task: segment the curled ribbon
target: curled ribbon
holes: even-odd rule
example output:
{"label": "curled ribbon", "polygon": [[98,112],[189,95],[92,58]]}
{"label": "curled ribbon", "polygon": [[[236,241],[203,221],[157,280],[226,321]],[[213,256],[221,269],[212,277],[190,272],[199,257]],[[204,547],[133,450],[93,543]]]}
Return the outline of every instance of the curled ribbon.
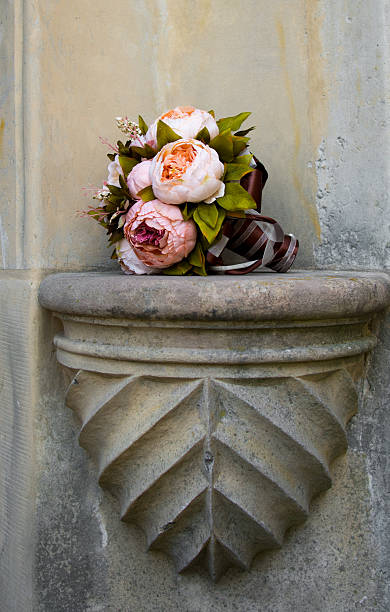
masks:
{"label": "curled ribbon", "polygon": [[[249,210],[245,212],[245,217],[235,218],[228,214],[222,228],[222,236],[219,241],[211,246],[207,253],[208,270],[215,272],[236,275],[250,273],[256,269],[266,267],[277,272],[286,272],[294,262],[299,248],[299,242],[293,234],[285,234],[279,223],[275,220],[260,214],[262,194],[262,190],[268,178],[268,174],[265,168],[255,156],[256,168],[249,174],[243,177],[240,182],[256,202],[257,210]],[[245,261],[230,265],[224,265],[223,253],[228,256],[229,252],[242,257]]]}

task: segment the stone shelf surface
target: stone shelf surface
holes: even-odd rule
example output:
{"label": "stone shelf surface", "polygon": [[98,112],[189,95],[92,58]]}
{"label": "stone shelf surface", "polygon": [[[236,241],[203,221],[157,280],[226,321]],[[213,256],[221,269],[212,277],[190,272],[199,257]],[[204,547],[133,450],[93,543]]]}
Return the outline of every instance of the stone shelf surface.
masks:
{"label": "stone shelf surface", "polygon": [[219,320],[293,320],[309,317],[315,319],[369,313],[384,309],[390,300],[390,281],[388,275],[374,272],[310,271],[298,271],[285,274],[264,273],[240,276],[182,277],[152,276],[126,276],[121,273],[75,273],[53,274],[43,281],[40,292],[40,303],[47,309],[63,313],[107,317],[140,317],[152,319]]}
{"label": "stone shelf surface", "polygon": [[100,485],[119,499],[121,520],[136,523],[145,533],[147,549],[162,551],[172,558],[179,572],[207,571],[215,581],[232,566],[248,570],[255,555],[281,546],[285,530],[306,520],[311,499],[331,486],[331,462],[347,450],[346,425],[356,411],[367,355],[375,346],[378,315],[390,304],[390,280],[386,274],[366,272],[297,271],[282,275],[268,273],[236,277],[131,277],[113,273],[52,274],[41,283],[39,302],[62,322],[62,330],[54,338],[58,360],[71,376],[66,402],[81,422],[79,441],[95,462]]}

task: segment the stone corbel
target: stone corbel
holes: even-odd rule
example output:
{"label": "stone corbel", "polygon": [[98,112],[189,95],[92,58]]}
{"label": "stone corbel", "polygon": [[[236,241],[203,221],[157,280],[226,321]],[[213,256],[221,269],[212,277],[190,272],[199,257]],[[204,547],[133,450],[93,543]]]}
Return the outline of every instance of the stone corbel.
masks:
{"label": "stone corbel", "polygon": [[54,337],[59,362],[74,375],[65,401],[81,422],[79,441],[96,464],[100,485],[119,499],[122,520],[134,522],[145,531],[148,548],[170,554],[180,572],[203,564],[215,581],[231,566],[249,569],[253,557],[262,551],[281,547],[285,530],[306,520],[311,499],[331,486],[330,463],[347,449],[346,424],[356,412],[359,385],[364,375],[365,357],[376,345],[374,320],[390,303],[390,283],[387,276],[379,273],[308,271],[283,275],[257,274],[240,277],[128,277],[112,273],[54,274],[45,279],[40,288],[40,303],[62,321],[63,331]]}

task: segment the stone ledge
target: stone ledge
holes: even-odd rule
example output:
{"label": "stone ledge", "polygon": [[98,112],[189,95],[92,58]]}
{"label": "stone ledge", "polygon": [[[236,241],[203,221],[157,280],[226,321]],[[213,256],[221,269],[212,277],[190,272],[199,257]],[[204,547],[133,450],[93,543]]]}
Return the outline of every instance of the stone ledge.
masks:
{"label": "stone ledge", "polygon": [[361,316],[382,310],[390,304],[390,278],[385,273],[369,272],[325,271],[298,271],[285,274],[253,274],[239,277],[215,276],[204,278],[199,277],[127,276],[120,273],[62,273],[48,276],[41,285],[39,296],[40,305],[50,310],[73,315],[135,319],[140,317],[151,320],[234,321],[251,321],[317,319]]}

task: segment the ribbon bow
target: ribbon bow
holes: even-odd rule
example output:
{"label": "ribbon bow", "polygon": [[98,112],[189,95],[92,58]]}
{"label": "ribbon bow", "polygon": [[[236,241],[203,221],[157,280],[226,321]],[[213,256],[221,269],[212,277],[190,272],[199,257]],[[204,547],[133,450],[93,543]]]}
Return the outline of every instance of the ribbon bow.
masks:
{"label": "ribbon bow", "polygon": [[[261,208],[262,191],[268,177],[267,170],[255,156],[256,168],[249,174],[244,176],[240,182],[256,202],[257,210],[251,210],[245,211],[245,217],[236,217],[232,214],[227,216],[222,228],[222,236],[219,241],[211,246],[207,253],[208,270],[215,272],[233,275],[250,273],[256,269],[266,267],[277,272],[286,272],[292,265],[298,252],[299,242],[293,234],[285,234],[279,223],[275,220],[260,214]],[[241,255],[243,262],[227,265],[223,262],[230,254]]]}

